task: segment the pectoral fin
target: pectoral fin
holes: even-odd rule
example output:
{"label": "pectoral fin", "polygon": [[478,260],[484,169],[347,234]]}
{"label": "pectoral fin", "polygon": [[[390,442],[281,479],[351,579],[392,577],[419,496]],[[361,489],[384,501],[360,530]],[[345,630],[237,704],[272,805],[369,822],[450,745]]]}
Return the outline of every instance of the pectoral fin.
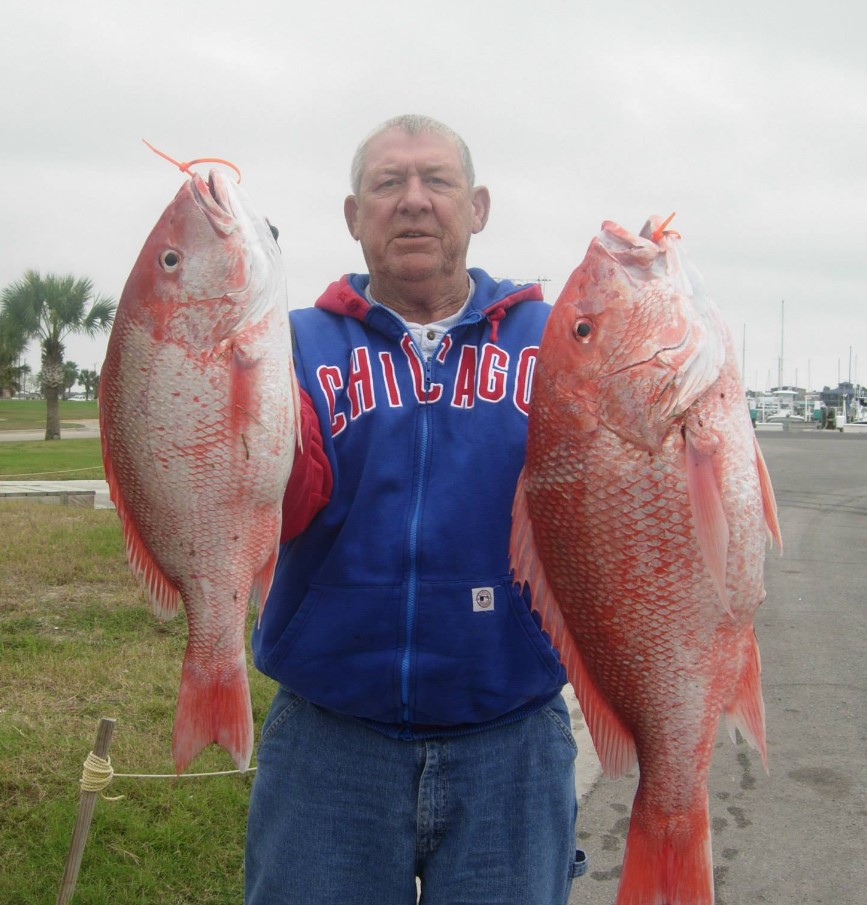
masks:
{"label": "pectoral fin", "polygon": [[687,433],[685,447],[688,492],[698,544],[724,610],[733,617],[726,585],[726,574],[729,537],[729,530],[723,506],[719,483],[715,472],[713,454],[705,454],[698,451]]}

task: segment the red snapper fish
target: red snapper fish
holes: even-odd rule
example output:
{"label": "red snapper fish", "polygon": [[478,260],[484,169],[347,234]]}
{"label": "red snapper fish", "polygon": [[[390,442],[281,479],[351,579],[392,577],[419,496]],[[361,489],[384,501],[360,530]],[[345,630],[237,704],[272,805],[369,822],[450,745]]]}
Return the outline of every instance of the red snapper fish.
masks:
{"label": "red snapper fish", "polygon": [[248,768],[253,746],[252,716],[245,658],[245,620],[249,602],[262,606],[272,580],[278,552],[282,497],[294,458],[299,407],[291,353],[285,279],[278,246],[267,221],[256,213],[244,192],[220,171],[212,170],[207,182],[195,173],[184,183],[151,232],[125,285],[111,333],[99,388],[101,438],[106,477],[121,523],[131,570],[144,584],[153,610],[159,618],[173,618],[182,599],[189,625],[171,751],[179,774],[212,741],[227,749],[239,769]]}
{"label": "red snapper fish", "polygon": [[655,216],[637,236],[608,221],[556,301],[540,345],[529,414],[527,456],[514,503],[511,551],[516,580],[530,584],[534,603],[564,662],[605,772],[619,777],[638,760],[640,777],[632,811],[616,905],[710,905],[714,901],[707,778],[720,716],[725,714],[734,741],[736,727],[767,763],[759,652],[753,626],[754,613],[764,598],[763,567],[768,535],[782,544],[771,482],[756,440],[727,327],[680,250],[678,237]]}

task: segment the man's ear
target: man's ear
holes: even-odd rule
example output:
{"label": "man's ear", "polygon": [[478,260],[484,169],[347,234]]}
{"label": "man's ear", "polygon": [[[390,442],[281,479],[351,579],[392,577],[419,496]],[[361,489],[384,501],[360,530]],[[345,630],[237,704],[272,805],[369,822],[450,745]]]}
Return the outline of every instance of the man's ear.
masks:
{"label": "man's ear", "polygon": [[478,186],[472,189],[472,200],[474,212],[473,227],[472,232],[475,234],[481,232],[485,227],[490,211],[490,206],[491,202],[489,190],[484,186]]}
{"label": "man's ear", "polygon": [[344,214],[347,226],[352,237],[357,240],[359,238],[357,230],[358,208],[358,204],[355,195],[350,195],[345,198],[344,205]]}

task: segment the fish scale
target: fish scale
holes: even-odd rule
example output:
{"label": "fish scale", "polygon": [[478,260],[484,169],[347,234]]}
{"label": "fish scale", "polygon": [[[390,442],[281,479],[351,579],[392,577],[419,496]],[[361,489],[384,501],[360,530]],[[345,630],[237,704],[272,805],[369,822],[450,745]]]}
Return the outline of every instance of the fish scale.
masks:
{"label": "fish scale", "polygon": [[677,236],[660,231],[657,217],[637,236],[607,222],[556,301],[540,345],[529,414],[527,456],[514,501],[511,552],[516,580],[530,584],[533,602],[562,657],[606,773],[619,777],[638,760],[639,776],[616,905],[712,905],[713,883],[706,782],[719,720],[723,713],[766,758],[759,658],[752,621],[764,594],[762,575],[767,534],[781,541],[772,489],[752,428],[726,327],[693,271],[686,268]]}

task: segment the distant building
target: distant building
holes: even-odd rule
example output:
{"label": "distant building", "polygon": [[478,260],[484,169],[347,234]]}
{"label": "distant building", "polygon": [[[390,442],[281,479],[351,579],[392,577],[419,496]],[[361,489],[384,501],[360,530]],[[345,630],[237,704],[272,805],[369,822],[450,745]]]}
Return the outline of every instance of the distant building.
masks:
{"label": "distant building", "polygon": [[867,421],[867,387],[849,382],[841,382],[837,388],[833,389],[825,387],[821,394],[823,404],[828,407],[845,416],[846,421]]}
{"label": "distant building", "polygon": [[766,393],[752,392],[747,394],[754,421],[764,422],[770,420],[778,420],[787,416],[801,420],[819,420],[820,395],[797,386],[781,386],[773,388]]}

